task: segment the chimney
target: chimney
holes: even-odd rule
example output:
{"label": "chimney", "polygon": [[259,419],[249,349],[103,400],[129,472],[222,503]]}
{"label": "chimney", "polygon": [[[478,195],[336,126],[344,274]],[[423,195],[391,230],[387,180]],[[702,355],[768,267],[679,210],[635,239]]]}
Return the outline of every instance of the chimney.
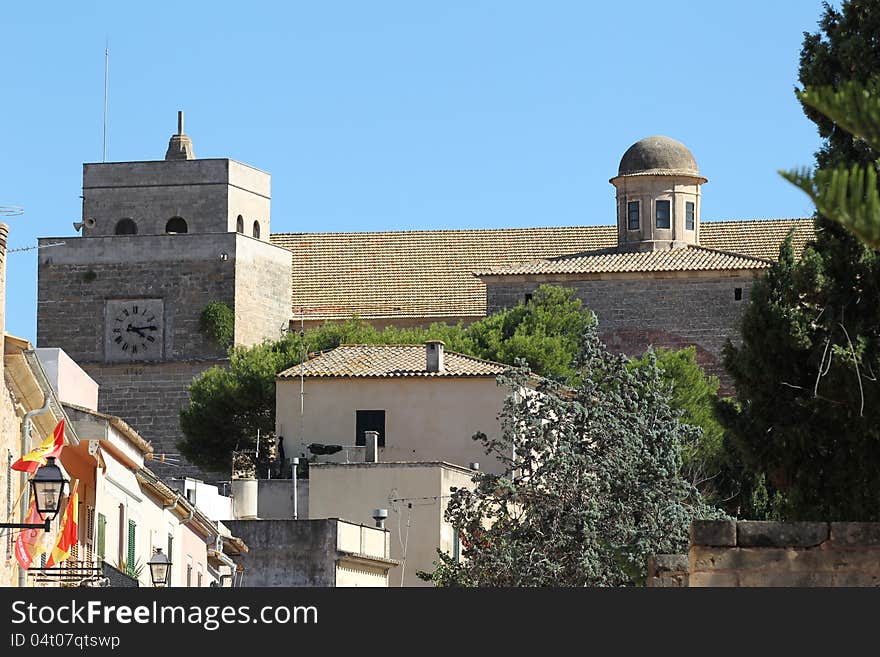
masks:
{"label": "chimney", "polygon": [[376,463],[379,461],[378,454],[378,440],[379,432],[369,430],[364,432],[365,436],[365,444],[366,448],[365,453],[365,463]]}
{"label": "chimney", "polygon": [[444,349],[445,343],[440,340],[430,340],[425,342],[426,350],[426,370],[429,372],[442,372],[445,370],[444,365]]}

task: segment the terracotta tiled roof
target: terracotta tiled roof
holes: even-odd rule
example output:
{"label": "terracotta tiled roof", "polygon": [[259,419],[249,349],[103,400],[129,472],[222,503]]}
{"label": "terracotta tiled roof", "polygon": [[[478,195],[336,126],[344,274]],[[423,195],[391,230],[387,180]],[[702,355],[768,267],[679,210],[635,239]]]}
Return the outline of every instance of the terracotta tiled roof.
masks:
{"label": "terracotta tiled roof", "polygon": [[[426,368],[426,346],[422,345],[342,345],[306,361],[302,367],[303,377],[337,378],[366,377],[390,378],[409,377],[493,377],[504,371],[507,366],[449,351],[444,352],[444,370],[440,372],[428,372]],[[299,378],[301,369],[299,364],[280,373],[278,379]]]}
{"label": "terracotta tiled roof", "polygon": [[[355,315],[368,319],[395,318],[423,318],[452,319],[482,317],[486,311],[486,292],[484,283],[472,275],[472,271],[493,269],[613,247],[617,240],[616,226],[600,226],[339,233],[285,233],[271,235],[272,243],[292,251],[292,317],[298,317],[302,308],[306,318],[312,320],[341,319]],[[761,220],[716,222],[704,221],[700,223],[700,240],[703,247],[759,258],[776,258],[781,243],[790,228],[795,228],[795,245],[798,253],[813,235],[812,219],[769,219]]]}
{"label": "terracotta tiled roof", "polygon": [[735,270],[752,269],[763,269],[770,266],[771,261],[697,246],[689,246],[675,249],[641,252],[623,252],[607,249],[553,259],[540,260],[505,268],[474,272],[478,275],[520,275],[614,273]]}

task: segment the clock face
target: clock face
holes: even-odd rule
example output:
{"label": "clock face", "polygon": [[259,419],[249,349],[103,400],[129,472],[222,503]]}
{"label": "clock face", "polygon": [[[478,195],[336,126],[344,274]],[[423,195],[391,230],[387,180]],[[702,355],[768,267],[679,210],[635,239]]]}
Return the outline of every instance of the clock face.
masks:
{"label": "clock face", "polygon": [[162,358],[164,337],[164,308],[162,299],[134,299],[132,300],[110,300],[106,301],[105,320],[105,356],[107,360],[118,361],[149,360],[157,360]]}

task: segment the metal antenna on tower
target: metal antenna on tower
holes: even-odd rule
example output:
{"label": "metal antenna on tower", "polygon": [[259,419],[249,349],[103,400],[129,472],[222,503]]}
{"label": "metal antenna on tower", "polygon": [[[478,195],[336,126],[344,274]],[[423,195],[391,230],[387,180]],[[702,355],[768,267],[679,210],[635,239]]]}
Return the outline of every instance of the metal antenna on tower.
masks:
{"label": "metal antenna on tower", "polygon": [[301,360],[300,367],[300,424],[299,428],[300,438],[300,445],[302,453],[305,453],[304,432],[304,398],[305,394],[304,387],[304,363],[306,355],[304,332],[304,308],[300,307],[300,340],[301,344],[300,353]]}
{"label": "metal antenna on tower", "polygon": [[109,69],[109,39],[108,37],[105,47],[105,64],[104,87],[104,100],[103,123],[103,139],[102,162],[106,162],[107,154],[107,127],[108,105],[108,91]]}

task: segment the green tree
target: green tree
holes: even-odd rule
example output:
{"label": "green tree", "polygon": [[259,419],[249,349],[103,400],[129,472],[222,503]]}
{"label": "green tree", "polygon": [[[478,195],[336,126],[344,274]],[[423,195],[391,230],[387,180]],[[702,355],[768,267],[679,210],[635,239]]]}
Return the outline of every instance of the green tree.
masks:
{"label": "green tree", "polygon": [[[727,345],[723,360],[736,385],[739,404],[731,402],[722,407],[722,418],[751,470],[766,482],[769,500],[784,498],[783,514],[792,519],[831,520],[880,520],[880,411],[880,388],[876,375],[880,370],[880,256],[825,213],[834,213],[833,204],[822,204],[817,219],[817,237],[796,261],[789,239],[782,247],[779,260],[754,287],[742,322],[742,346]],[[861,202],[874,183],[866,186],[868,168],[874,170],[879,153],[863,140],[852,138],[844,125],[820,112],[815,98],[834,92],[808,90],[830,88],[852,99],[853,83],[867,86],[880,71],[880,4],[854,0],[844,3],[839,11],[826,4],[819,33],[806,35],[801,55],[800,82],[809,89],[798,92],[807,114],[816,123],[825,142],[816,156],[820,171],[861,168],[865,175],[850,189]],[[812,190],[824,193],[830,178]]]}
{"label": "green tree", "polygon": [[464,347],[469,354],[502,363],[513,364],[517,358],[524,359],[536,374],[561,382],[576,383],[574,363],[578,354],[580,337],[595,320],[593,314],[583,308],[580,300],[576,298],[573,290],[559,286],[543,285],[536,289],[529,302],[521,301],[517,306],[503,310],[469,326],[465,333],[466,343]]}
{"label": "green tree", "polygon": [[444,516],[459,532],[463,548],[460,563],[440,551],[436,571],[420,575],[442,586],[617,586],[643,583],[646,558],[651,554],[683,551],[687,546],[690,520],[719,514],[702,502],[698,491],[681,475],[681,444],[692,440],[699,429],[680,422],[670,405],[670,390],[651,356],[642,367],[630,367],[626,356],[611,354],[600,344],[594,321],[585,329],[582,352],[576,365],[580,383],[574,390],[544,379],[530,393],[528,368],[510,369],[499,381],[512,389],[501,412],[502,432],[498,438],[475,435],[504,465],[503,474],[475,473],[475,489],[454,489]]}

